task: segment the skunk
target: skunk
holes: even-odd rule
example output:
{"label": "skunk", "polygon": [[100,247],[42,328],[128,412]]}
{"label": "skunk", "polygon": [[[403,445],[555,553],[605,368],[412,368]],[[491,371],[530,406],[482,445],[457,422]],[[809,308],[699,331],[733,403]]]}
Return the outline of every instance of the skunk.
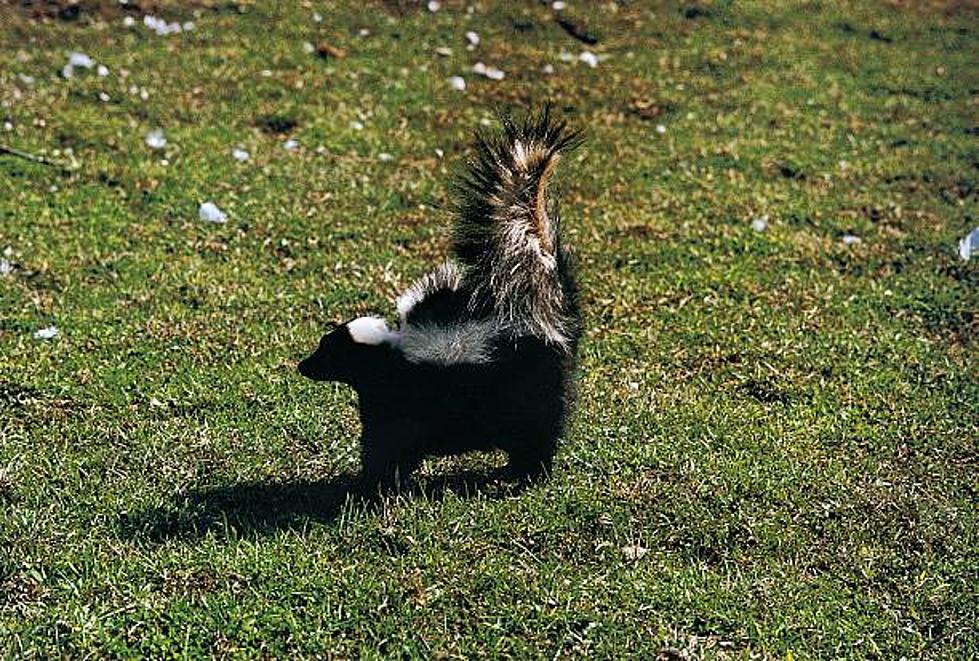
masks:
{"label": "skunk", "polygon": [[581,144],[580,132],[555,119],[547,109],[518,122],[504,116],[499,134],[476,133],[476,154],[454,187],[457,200],[451,259],[409,287],[396,301],[399,324],[392,330],[380,316],[353,319],[323,336],[316,351],[298,364],[299,373],[311,379],[349,384],[358,394],[362,431],[361,446],[362,476],[366,483],[390,487],[402,483],[426,456],[450,455],[475,450],[503,449],[508,455],[508,472],[515,478],[532,481],[548,475],[573,402],[573,376],[582,326],[573,266],[561,240],[558,211],[547,190],[561,156]]}

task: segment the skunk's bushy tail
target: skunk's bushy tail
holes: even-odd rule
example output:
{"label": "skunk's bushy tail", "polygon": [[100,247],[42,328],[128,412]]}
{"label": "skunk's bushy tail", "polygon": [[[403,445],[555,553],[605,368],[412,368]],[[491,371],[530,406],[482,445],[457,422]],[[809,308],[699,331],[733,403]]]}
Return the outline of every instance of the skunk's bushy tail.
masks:
{"label": "skunk's bushy tail", "polygon": [[455,258],[466,267],[473,292],[472,307],[491,306],[501,324],[515,334],[530,334],[571,351],[577,337],[578,325],[573,276],[568,256],[562,248],[557,208],[548,194],[548,186],[561,156],[581,144],[581,133],[554,119],[546,108],[540,114],[528,116],[520,123],[504,116],[501,133],[492,135],[477,134],[475,156],[469,163],[468,171],[458,182],[459,199],[453,246]]}

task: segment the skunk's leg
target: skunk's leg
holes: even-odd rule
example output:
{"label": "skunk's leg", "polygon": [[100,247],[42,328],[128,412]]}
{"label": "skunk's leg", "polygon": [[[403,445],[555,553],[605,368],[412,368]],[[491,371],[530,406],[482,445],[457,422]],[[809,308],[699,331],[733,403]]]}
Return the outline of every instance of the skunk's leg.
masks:
{"label": "skunk's leg", "polygon": [[521,434],[519,441],[507,450],[509,460],[505,470],[509,478],[522,481],[536,482],[548,477],[552,470],[554,455],[556,451],[558,436],[557,430],[542,430],[535,434]]}
{"label": "skunk's leg", "polygon": [[401,439],[393,443],[380,443],[375,439],[364,437],[361,441],[362,480],[366,488],[384,491],[397,490],[406,484],[411,474],[421,464],[421,458],[414,449],[409,439]]}

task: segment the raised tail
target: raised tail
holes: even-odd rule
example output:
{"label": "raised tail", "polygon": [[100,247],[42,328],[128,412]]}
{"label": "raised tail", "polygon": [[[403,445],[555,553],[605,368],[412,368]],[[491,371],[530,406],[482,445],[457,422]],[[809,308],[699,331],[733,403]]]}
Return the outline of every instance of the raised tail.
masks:
{"label": "raised tail", "polygon": [[457,260],[466,266],[473,290],[472,307],[491,306],[501,324],[515,334],[532,335],[570,350],[576,340],[578,323],[573,277],[568,257],[561,245],[560,222],[556,206],[548,195],[548,186],[561,156],[581,143],[581,133],[568,127],[566,122],[553,119],[547,108],[539,114],[528,116],[520,123],[507,118],[502,119],[502,132],[493,135],[479,134],[476,141],[477,152],[469,164],[468,171],[458,182],[458,216],[454,232],[453,251]]}

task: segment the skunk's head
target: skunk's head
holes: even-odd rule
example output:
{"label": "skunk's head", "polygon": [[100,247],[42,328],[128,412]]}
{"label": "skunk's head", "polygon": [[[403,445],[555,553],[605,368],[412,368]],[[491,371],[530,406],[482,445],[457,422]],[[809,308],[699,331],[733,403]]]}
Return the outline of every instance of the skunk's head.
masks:
{"label": "skunk's head", "polygon": [[361,317],[343,324],[323,336],[316,351],[298,364],[298,371],[305,377],[319,381],[333,381],[354,384],[366,376],[375,375],[380,366],[379,361],[384,359],[391,347],[397,342],[398,334],[389,330],[384,320],[376,317]]}

